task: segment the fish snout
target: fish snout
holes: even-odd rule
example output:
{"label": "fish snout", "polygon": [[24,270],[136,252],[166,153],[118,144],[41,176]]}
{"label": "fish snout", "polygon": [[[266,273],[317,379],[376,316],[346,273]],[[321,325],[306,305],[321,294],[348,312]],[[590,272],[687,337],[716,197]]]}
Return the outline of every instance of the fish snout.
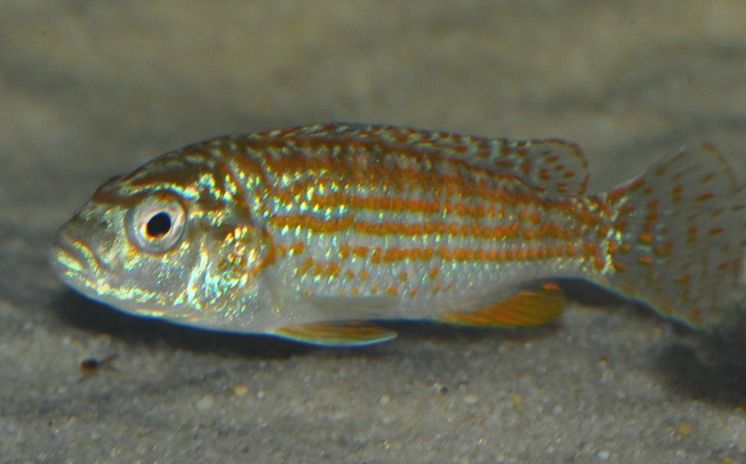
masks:
{"label": "fish snout", "polygon": [[58,234],[51,248],[50,257],[51,264],[57,274],[66,282],[74,286],[93,281],[103,270],[101,263],[94,251],[85,240],[72,235],[64,227]]}

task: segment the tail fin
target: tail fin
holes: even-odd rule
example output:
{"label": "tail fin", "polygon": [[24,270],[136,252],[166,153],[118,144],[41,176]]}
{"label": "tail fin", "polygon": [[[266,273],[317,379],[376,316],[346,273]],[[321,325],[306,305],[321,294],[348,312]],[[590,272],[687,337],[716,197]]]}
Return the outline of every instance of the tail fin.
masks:
{"label": "tail fin", "polygon": [[736,285],[742,272],[746,246],[746,188],[739,183],[724,157],[712,146],[705,144],[694,150],[685,150],[659,161],[640,176],[596,198],[610,206],[611,219],[605,245],[611,261],[607,276],[611,287],[651,305],[662,314],[695,327],[712,326],[721,321],[723,302]]}

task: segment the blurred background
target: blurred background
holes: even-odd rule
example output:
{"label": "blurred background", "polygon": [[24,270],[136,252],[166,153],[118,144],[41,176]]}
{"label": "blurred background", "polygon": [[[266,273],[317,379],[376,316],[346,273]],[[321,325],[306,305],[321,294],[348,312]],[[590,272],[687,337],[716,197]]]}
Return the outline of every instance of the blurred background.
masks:
{"label": "blurred background", "polygon": [[[562,136],[580,142],[591,159],[595,186],[635,174],[640,163],[692,140],[706,139],[737,153],[746,113],[746,60],[744,56],[746,8],[740,0],[694,1],[544,1],[337,1],[134,1],[130,2],[30,1],[0,3],[0,97],[4,118],[0,129],[3,184],[10,178],[36,179],[45,185],[75,178],[90,190],[113,169],[125,171],[161,152],[210,136],[331,120],[378,122],[510,137]],[[13,202],[47,193],[32,184],[9,192],[3,188],[3,200]],[[67,210],[87,197],[85,187],[79,196],[67,191]]]}
{"label": "blurred background", "polygon": [[[334,120],[385,123],[503,137],[563,137],[582,144],[590,161],[593,191],[636,175],[648,163],[689,143],[711,141],[727,154],[741,174],[746,168],[746,4],[741,0],[701,0],[342,1],[142,1],[0,1],[0,251],[0,462],[63,462],[171,459],[232,460],[249,455],[260,462],[741,462],[746,445],[746,421],[737,408],[743,394],[741,379],[698,365],[666,322],[625,311],[571,311],[561,329],[528,339],[424,329],[415,329],[394,344],[353,355],[314,350],[297,358],[273,360],[210,349],[193,351],[187,342],[159,345],[160,339],[190,340],[191,332],[156,334],[143,345],[138,333],[152,326],[137,326],[121,335],[112,326],[72,324],[59,315],[61,287],[46,266],[46,251],[56,229],[106,178],[126,172],[165,151],[212,136]],[[120,352],[118,372],[78,385],[77,362],[85,356]],[[222,420],[232,423],[218,436],[200,434]],[[356,417],[333,418],[337,400]],[[172,387],[167,397],[156,394],[165,382]]]}

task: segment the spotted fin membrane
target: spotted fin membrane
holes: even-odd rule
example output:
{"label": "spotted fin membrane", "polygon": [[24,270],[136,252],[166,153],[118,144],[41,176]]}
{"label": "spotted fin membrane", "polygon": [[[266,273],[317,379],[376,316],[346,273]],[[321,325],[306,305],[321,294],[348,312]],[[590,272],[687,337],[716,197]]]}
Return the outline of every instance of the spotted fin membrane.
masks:
{"label": "spotted fin membrane", "polygon": [[736,284],[742,271],[746,241],[746,189],[740,184],[723,156],[708,143],[690,150],[685,150],[659,161],[641,175],[607,193],[591,199],[610,209],[609,224],[599,233],[606,234],[604,242],[611,264],[606,270],[607,284],[625,294],[650,304],[665,316],[677,319],[693,327],[713,326],[722,320],[723,301]]}

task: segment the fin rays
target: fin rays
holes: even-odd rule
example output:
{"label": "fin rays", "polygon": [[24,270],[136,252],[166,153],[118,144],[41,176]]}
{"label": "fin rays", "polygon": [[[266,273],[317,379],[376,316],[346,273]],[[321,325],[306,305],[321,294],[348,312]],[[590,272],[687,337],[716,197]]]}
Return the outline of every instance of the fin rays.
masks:
{"label": "fin rays", "polygon": [[459,311],[447,313],[439,318],[441,322],[460,325],[488,327],[530,327],[544,325],[559,317],[563,310],[565,305],[564,295],[558,285],[551,283],[546,283],[537,289],[524,289],[506,298],[473,311]]}
{"label": "fin rays", "polygon": [[421,152],[434,152],[453,159],[467,160],[476,164],[519,178],[532,188],[553,195],[582,195],[586,189],[589,175],[587,160],[578,145],[558,138],[526,140],[516,140],[465,135],[443,131],[431,131],[402,127],[348,123],[331,123],[294,128],[281,133],[271,132],[259,135],[296,140],[305,139],[323,140],[334,139],[342,142],[367,141],[383,144],[388,151],[405,150],[417,150]]}
{"label": "fin rays", "polygon": [[743,258],[743,239],[746,235],[746,221],[743,208],[746,203],[746,191],[722,155],[709,144],[690,150],[683,150],[656,163],[642,175],[598,197],[610,205],[613,211],[607,248],[610,252],[614,270],[608,277],[609,284],[614,288],[651,305],[665,316],[675,318],[695,327],[712,326],[722,319],[722,302],[736,283]]}
{"label": "fin rays", "polygon": [[308,344],[322,346],[355,347],[366,346],[385,342],[396,338],[397,334],[371,323],[352,321],[344,322],[331,322],[313,323],[276,329],[270,332],[273,335]]}

